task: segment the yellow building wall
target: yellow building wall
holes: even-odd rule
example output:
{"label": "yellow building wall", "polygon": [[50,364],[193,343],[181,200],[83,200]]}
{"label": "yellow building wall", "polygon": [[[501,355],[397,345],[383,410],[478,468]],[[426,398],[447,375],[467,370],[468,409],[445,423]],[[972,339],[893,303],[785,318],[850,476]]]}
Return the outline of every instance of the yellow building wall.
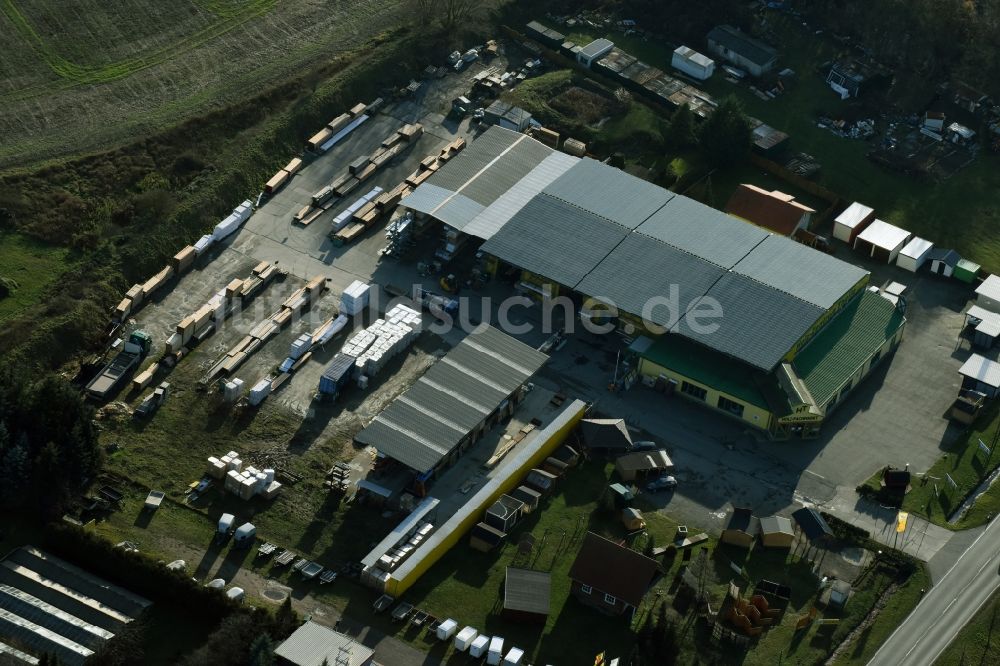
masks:
{"label": "yellow building wall", "polygon": [[[746,401],[687,377],[681,374],[643,358],[640,362],[639,370],[640,374],[656,378],[662,375],[677,381],[678,387],[675,394],[696,403],[703,404],[733,418],[738,418],[758,428],[765,430],[770,428],[774,416],[769,410],[747,403]],[[718,407],[718,400],[720,396],[744,406],[743,417],[738,417],[734,414]],[[680,386],[684,381],[707,390],[706,400],[702,401],[681,391]]]}
{"label": "yellow building wall", "polygon": [[502,483],[469,512],[468,516],[452,529],[433,550],[424,555],[404,578],[398,579],[392,574],[385,585],[385,593],[398,598],[449,550],[468,534],[469,530],[482,519],[484,511],[500,497],[521,484],[525,475],[532,469],[539,466],[562,443],[583,417],[587,404],[577,400],[566,408],[574,411],[564,425],[550,434],[548,440],[540,444],[536,452],[519,467],[510,471]]}
{"label": "yellow building wall", "polygon": [[[560,291],[560,285],[539,275],[523,270],[521,277],[522,281],[548,290],[549,297],[553,298],[559,295]],[[540,295],[534,293],[531,295],[540,297]]]}

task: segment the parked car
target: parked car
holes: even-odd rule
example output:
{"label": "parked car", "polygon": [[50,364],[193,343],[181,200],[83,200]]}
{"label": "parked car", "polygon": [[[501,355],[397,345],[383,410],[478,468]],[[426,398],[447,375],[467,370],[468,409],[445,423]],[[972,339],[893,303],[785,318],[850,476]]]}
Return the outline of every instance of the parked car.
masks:
{"label": "parked car", "polygon": [[647,484],[646,490],[650,492],[657,492],[663,490],[675,488],[678,483],[675,477],[670,475],[664,475],[655,479]]}
{"label": "parked car", "polygon": [[632,443],[631,452],[642,451],[647,451],[659,449],[661,447],[653,441],[637,441]]}

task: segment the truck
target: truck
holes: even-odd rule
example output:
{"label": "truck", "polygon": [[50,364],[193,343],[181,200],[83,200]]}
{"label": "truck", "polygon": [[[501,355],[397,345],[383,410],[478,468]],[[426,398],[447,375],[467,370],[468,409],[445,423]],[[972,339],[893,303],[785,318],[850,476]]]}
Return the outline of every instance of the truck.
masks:
{"label": "truck", "polygon": [[103,400],[110,396],[127,376],[132,371],[139,365],[149,352],[151,348],[151,337],[147,332],[140,330],[132,332],[120,351],[85,388],[86,394],[90,397],[97,400]]}

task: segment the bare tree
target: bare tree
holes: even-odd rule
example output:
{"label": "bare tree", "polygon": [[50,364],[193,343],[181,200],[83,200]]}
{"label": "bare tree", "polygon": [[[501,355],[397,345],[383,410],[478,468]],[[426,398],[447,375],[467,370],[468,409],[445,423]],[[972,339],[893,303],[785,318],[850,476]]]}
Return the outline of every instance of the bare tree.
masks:
{"label": "bare tree", "polygon": [[490,0],[412,0],[413,9],[417,15],[417,20],[424,25],[435,23],[445,32],[450,32],[460,28],[466,23],[476,18],[493,4]]}

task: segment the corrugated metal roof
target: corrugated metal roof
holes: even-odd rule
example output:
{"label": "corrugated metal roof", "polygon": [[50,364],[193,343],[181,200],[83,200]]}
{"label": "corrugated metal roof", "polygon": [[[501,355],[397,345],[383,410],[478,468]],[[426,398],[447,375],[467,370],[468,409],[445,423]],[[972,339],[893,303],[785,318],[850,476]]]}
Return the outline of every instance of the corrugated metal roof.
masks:
{"label": "corrugated metal roof", "polygon": [[461,152],[446,163],[445,167],[440,169],[428,178],[427,182],[451,191],[457,191],[492,161],[498,157],[520,139],[524,139],[525,135],[498,127],[491,127],[481,135]]}
{"label": "corrugated metal roof", "polygon": [[[715,299],[721,307],[721,317],[713,319],[701,318],[697,320],[685,318],[673,327],[672,331],[765,370],[771,370],[820,317],[824,313],[824,309],[793,297],[761,283],[728,272],[708,291],[707,296]],[[695,330],[694,323],[700,327],[718,324],[705,330]]]}
{"label": "corrugated metal roof", "polygon": [[[580,292],[606,300],[625,312],[644,317],[666,328],[672,327],[683,314],[691,301],[705,294],[725,272],[718,266],[661,242],[635,234],[630,234],[601,261],[577,286]],[[673,292],[677,292],[676,307],[667,306],[660,301],[670,297]],[[650,307],[654,302],[659,304],[655,307]]]}
{"label": "corrugated metal roof", "polygon": [[543,193],[537,196],[524,206],[510,221],[482,246],[482,250],[522,268],[564,285],[575,286],[626,237],[628,230],[621,226]]}
{"label": "corrugated metal roof", "polygon": [[1000,276],[993,274],[991,274],[984,280],[982,284],[977,287],[975,291],[978,296],[982,296],[995,301],[1000,301]]}
{"label": "corrugated metal roof", "polygon": [[973,354],[961,367],[959,371],[961,375],[975,379],[994,388],[1000,388],[1000,363],[988,359],[978,354]]}
{"label": "corrugated metal roof", "polygon": [[484,239],[489,239],[513,217],[527,202],[576,163],[579,159],[560,152],[552,152],[465,226],[463,232]]}
{"label": "corrugated metal roof", "polygon": [[477,216],[485,209],[484,205],[467,197],[462,193],[457,193],[452,195],[442,204],[437,207],[432,213],[434,217],[449,225],[461,230],[469,221]]}
{"label": "corrugated metal roof", "polygon": [[429,182],[424,182],[410,194],[400,200],[400,204],[406,207],[419,212],[427,214],[431,214],[434,210],[444,203],[453,192]]}
{"label": "corrugated metal roof", "polygon": [[[522,134],[497,127],[491,127],[467,148],[451,160],[401,201],[402,205],[430,215],[462,231],[490,206],[517,186],[523,178],[530,177],[535,168],[554,153],[552,149]],[[484,225],[491,235],[507,218],[494,214]],[[552,168],[551,164],[539,174],[544,177]],[[527,191],[537,191],[534,187]]]}
{"label": "corrugated metal roof", "polygon": [[900,247],[911,236],[910,232],[879,219],[876,219],[858,235],[858,239],[865,241],[885,250],[891,251]]}
{"label": "corrugated metal roof", "polygon": [[613,42],[604,38],[599,38],[592,41],[583,48],[580,52],[582,56],[590,58],[594,57],[611,48],[614,46]]}
{"label": "corrugated metal roof", "polygon": [[571,167],[568,171],[543,190],[544,193],[629,228],[634,229],[674,197],[673,193],[622,171],[585,157]]}
{"label": "corrugated metal roof", "polygon": [[731,268],[754,247],[768,237],[769,233],[765,230],[734,218],[720,211],[683,196],[676,196],[635,230],[639,233],[652,237],[725,268]]}
{"label": "corrugated metal roof", "polygon": [[822,409],[870,356],[906,322],[903,314],[883,296],[866,290],[845,306],[807,346],[792,360],[792,365],[818,406]]}
{"label": "corrugated metal roof", "polygon": [[287,660],[296,666],[320,666],[325,660],[329,665],[340,664],[347,666],[361,666],[373,658],[374,651],[350,637],[322,626],[311,621],[307,621],[275,649],[275,655]]}
{"label": "corrugated metal roof", "polygon": [[470,334],[432,367],[405,392],[398,397],[354,438],[360,443],[373,446],[386,455],[420,472],[429,471],[493,410],[541,367],[547,358],[544,354],[511,338],[497,329],[486,326]]}
{"label": "corrugated metal roof", "polygon": [[865,270],[810,248],[784,237],[773,235],[764,240],[734,266],[733,271],[773,287],[822,308],[829,308],[869,273]]}
{"label": "corrugated metal roof", "polygon": [[489,205],[523,178],[545,158],[553,152],[551,148],[524,136],[508,150],[493,160],[485,170],[460,190],[462,194],[485,206]]}

